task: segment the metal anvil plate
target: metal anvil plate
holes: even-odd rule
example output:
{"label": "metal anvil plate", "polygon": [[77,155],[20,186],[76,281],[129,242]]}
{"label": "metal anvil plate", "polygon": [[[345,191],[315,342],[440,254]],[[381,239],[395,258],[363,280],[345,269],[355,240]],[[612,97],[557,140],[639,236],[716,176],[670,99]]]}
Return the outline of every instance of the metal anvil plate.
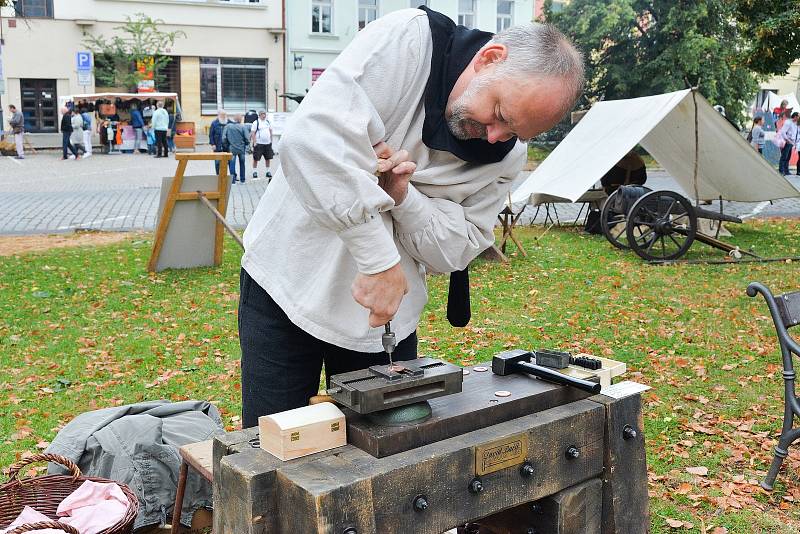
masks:
{"label": "metal anvil plate", "polygon": [[366,414],[419,402],[449,394],[462,392],[463,373],[461,368],[440,360],[429,358],[420,358],[415,360],[396,362],[394,366],[401,366],[402,370],[398,371],[390,370],[387,365],[374,366],[366,369],[334,375],[330,379],[329,395],[337,402],[360,414]]}

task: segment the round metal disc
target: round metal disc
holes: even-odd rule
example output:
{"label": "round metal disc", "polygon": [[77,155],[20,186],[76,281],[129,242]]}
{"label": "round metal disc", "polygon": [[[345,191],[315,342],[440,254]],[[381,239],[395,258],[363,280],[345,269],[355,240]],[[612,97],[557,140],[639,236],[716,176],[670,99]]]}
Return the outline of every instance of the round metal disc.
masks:
{"label": "round metal disc", "polygon": [[511,392],[506,390],[495,391],[495,396],[500,397],[507,397],[511,396]]}
{"label": "round metal disc", "polygon": [[473,368],[474,371],[479,372],[484,372],[488,371],[488,368],[483,366],[477,366]]}
{"label": "round metal disc", "polygon": [[374,423],[386,426],[397,426],[420,423],[431,417],[432,411],[430,404],[426,401],[416,403],[371,413],[366,416]]}
{"label": "round metal disc", "polygon": [[470,373],[470,371],[466,369],[463,369],[462,372],[464,376],[469,375]]}

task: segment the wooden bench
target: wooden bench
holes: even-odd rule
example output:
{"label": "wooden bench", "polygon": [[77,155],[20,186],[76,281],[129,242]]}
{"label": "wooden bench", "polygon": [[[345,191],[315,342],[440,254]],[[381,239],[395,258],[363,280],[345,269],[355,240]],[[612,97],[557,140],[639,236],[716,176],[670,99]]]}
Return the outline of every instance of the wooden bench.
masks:
{"label": "wooden bench", "polygon": [[189,467],[193,468],[198,474],[211,483],[213,483],[213,439],[201,442],[184,445],[178,449],[182,460],[178,482],[171,527],[171,533],[178,534],[180,527],[180,520]]}

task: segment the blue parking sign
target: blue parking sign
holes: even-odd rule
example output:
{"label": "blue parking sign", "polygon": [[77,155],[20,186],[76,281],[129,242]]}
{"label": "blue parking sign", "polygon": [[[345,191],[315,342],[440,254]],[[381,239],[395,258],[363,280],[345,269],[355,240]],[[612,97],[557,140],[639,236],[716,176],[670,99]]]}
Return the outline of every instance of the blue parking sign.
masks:
{"label": "blue parking sign", "polygon": [[92,66],[92,57],[90,52],[77,52],[76,56],[77,70],[82,71],[87,71],[91,70]]}

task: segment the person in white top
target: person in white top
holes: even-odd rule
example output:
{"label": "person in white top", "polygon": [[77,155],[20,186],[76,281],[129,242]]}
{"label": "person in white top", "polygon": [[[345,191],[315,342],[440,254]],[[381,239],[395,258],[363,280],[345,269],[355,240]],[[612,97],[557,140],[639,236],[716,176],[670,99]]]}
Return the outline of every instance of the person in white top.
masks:
{"label": "person in white top", "polygon": [[270,170],[270,165],[274,155],[272,147],[272,129],[265,110],[259,110],[258,117],[251,125],[251,142],[253,145],[253,170],[252,177],[256,179],[258,175],[257,170],[258,163],[262,157],[265,159],[265,165],[267,169],[265,177],[272,178]]}
{"label": "person in white top", "polygon": [[[791,117],[785,120],[783,125],[780,130],[778,137],[783,144],[781,148],[781,155],[779,163],[779,172],[783,175],[790,175],[789,162],[791,158],[793,148],[798,145],[798,137],[800,137],[798,129],[798,117],[800,117],[800,113],[794,112]],[[800,175],[800,165],[798,165],[797,174]]]}
{"label": "person in white top", "polygon": [[[395,11],[367,25],[321,75],[290,119],[282,135],[280,164],[245,231],[238,318],[241,349],[243,425],[255,427],[259,416],[302,406],[317,392],[322,364],[328,375],[388,363],[380,338],[388,320],[399,341],[394,360],[411,360],[417,356],[416,326],[427,299],[425,272],[458,273],[494,241],[493,228],[515,177],[526,162],[527,146],[521,139],[529,139],[553,127],[572,109],[583,85],[583,58],[569,40],[552,26],[530,22],[495,35],[466,28],[427,8]],[[467,287],[455,284],[461,300]]]}

